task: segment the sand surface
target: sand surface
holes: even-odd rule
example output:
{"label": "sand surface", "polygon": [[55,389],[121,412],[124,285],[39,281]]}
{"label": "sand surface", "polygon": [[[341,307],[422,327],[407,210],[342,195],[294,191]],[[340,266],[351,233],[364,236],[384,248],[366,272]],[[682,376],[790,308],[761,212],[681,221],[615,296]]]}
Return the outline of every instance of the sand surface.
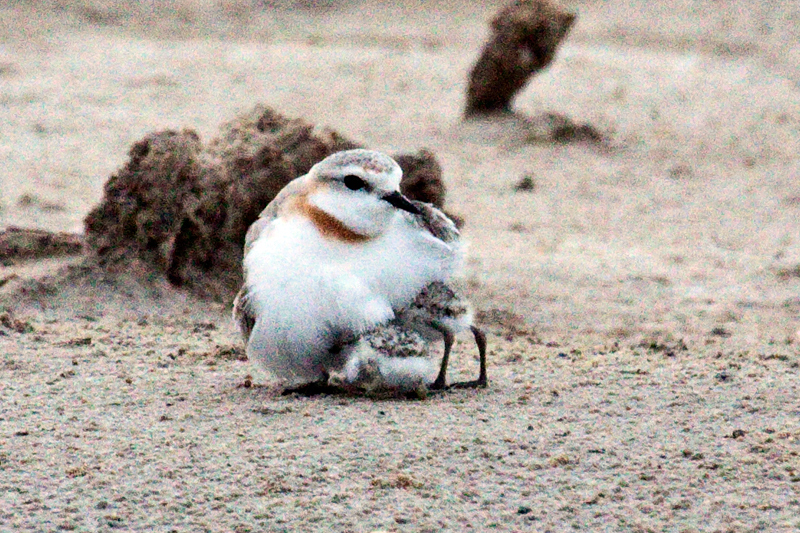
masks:
{"label": "sand surface", "polygon": [[[490,387],[486,390],[452,392],[413,402],[344,397],[282,397],[270,377],[244,358],[225,303],[200,302],[157,281],[148,284],[48,278],[78,260],[10,261],[0,266],[4,289],[24,279],[45,280],[30,294],[3,293],[0,343],[0,531],[686,531],[797,531],[800,526],[800,49],[800,11],[795,2],[577,2],[578,21],[551,68],[533,80],[515,103],[521,113],[558,112],[607,132],[607,145],[529,143],[516,120],[461,122],[466,74],[480,50],[495,3],[266,3],[238,1],[18,2],[0,7],[0,225],[78,231],[109,175],[125,161],[130,144],[154,129],[192,127],[208,141],[223,122],[261,102],[336,130],[368,146],[390,152],[432,149],[444,166],[449,210],[465,218],[472,296],[490,335]],[[467,337],[455,352],[453,378],[474,376],[478,365]],[[513,188],[527,174],[536,184],[531,192]],[[241,387],[249,374],[258,387]]]}

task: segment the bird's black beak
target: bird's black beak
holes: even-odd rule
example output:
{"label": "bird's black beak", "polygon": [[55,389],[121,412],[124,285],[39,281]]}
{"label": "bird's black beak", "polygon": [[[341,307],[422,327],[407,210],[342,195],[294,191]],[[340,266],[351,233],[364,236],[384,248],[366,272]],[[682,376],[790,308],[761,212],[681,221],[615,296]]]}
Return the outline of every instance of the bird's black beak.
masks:
{"label": "bird's black beak", "polygon": [[420,210],[409,200],[399,192],[396,191],[382,197],[382,199],[386,201],[395,207],[416,215],[421,214]]}

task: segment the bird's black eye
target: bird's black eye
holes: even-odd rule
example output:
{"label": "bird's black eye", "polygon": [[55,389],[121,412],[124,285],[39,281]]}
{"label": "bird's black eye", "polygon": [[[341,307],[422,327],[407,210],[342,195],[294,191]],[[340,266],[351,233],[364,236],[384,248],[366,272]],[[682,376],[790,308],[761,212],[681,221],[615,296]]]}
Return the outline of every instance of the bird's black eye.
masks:
{"label": "bird's black eye", "polygon": [[357,176],[353,175],[348,175],[343,178],[344,185],[351,190],[356,191],[354,190],[366,189],[367,185],[364,180]]}

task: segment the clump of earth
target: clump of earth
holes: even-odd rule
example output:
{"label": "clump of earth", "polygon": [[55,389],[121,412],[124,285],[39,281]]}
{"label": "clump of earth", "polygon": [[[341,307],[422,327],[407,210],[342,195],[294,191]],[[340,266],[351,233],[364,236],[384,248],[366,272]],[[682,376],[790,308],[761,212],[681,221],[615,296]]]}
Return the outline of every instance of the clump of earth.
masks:
{"label": "clump of earth", "polygon": [[470,72],[466,98],[465,114],[469,116],[499,112],[510,112],[512,101],[534,75],[549,66],[555,57],[557,50],[568,34],[576,19],[575,13],[551,0],[516,0],[500,8],[490,22],[491,36],[484,46],[480,56]]}

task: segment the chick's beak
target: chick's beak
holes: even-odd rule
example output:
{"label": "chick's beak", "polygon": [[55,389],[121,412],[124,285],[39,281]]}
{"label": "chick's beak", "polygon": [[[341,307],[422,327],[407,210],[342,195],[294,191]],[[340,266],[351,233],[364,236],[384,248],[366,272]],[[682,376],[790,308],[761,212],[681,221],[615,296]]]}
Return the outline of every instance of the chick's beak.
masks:
{"label": "chick's beak", "polygon": [[409,200],[398,191],[395,191],[387,195],[380,197],[395,207],[416,215],[421,213],[419,209]]}

